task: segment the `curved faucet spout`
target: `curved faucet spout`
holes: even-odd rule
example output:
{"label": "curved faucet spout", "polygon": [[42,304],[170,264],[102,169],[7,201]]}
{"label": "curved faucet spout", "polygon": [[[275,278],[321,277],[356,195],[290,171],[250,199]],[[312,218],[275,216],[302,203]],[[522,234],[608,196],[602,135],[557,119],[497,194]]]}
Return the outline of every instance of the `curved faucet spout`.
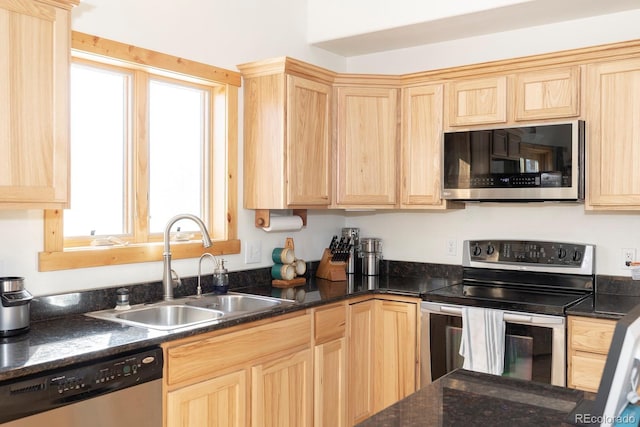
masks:
{"label": "curved faucet spout", "polygon": [[208,247],[212,246],[212,242],[208,233],[208,231],[203,221],[195,215],[189,214],[179,214],[170,219],[167,224],[164,231],[163,274],[163,282],[164,300],[167,301],[173,300],[173,293],[174,281],[172,277],[171,270],[170,229],[178,220],[187,219],[194,221],[199,226],[202,236],[203,246]]}

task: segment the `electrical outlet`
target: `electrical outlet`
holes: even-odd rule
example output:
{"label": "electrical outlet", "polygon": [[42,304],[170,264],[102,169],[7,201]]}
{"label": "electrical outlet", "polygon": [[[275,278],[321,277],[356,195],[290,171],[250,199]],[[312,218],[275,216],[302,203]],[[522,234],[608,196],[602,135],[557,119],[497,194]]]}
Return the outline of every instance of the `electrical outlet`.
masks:
{"label": "electrical outlet", "polygon": [[456,256],[457,254],[457,244],[456,240],[450,239],[448,239],[446,245],[446,252],[448,256]]}
{"label": "electrical outlet", "polygon": [[630,263],[636,261],[636,249],[634,248],[622,248],[621,251],[621,268],[624,269],[630,269]]}
{"label": "electrical outlet", "polygon": [[247,241],[245,251],[245,264],[258,263],[261,261],[262,254],[261,253],[261,241]]}

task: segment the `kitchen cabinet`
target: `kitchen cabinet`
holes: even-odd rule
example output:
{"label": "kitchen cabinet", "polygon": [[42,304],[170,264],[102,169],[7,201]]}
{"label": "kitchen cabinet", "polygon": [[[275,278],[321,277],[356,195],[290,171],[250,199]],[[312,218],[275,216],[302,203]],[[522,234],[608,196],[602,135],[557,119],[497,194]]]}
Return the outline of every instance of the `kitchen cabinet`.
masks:
{"label": "kitchen cabinet", "polygon": [[579,96],[580,92],[580,66],[548,69],[517,73],[515,77],[515,105],[514,120],[519,121],[575,117],[580,114]]}
{"label": "kitchen cabinet", "polygon": [[441,199],[442,159],[443,106],[443,84],[431,84],[412,87],[406,87],[402,89],[402,114],[401,159],[401,208],[447,209],[455,207],[459,208],[465,205],[449,202]]}
{"label": "kitchen cabinet", "polygon": [[464,126],[499,123],[505,123],[507,119],[507,76],[498,76],[475,79],[451,81],[448,85],[449,95],[449,126]]}
{"label": "kitchen cabinet", "polygon": [[398,202],[398,184],[399,180],[398,165],[398,89],[379,86],[364,87],[356,86],[340,86],[335,89],[336,105],[336,207],[393,208]]}
{"label": "kitchen cabinet", "polygon": [[70,9],[78,4],[80,0],[24,0],[0,2],[0,55],[3,59],[3,65],[0,69],[0,202],[0,208],[68,208],[69,196],[69,94],[70,44]]}
{"label": "kitchen cabinet", "polygon": [[311,323],[310,314],[302,314],[285,316],[235,328],[231,331],[221,331],[165,344],[165,374],[164,378],[165,400],[165,426],[253,425],[268,426],[291,426],[312,425],[312,384]]}
{"label": "kitchen cabinet", "polygon": [[348,325],[348,374],[348,412],[350,425],[357,423],[414,392],[418,383],[418,357],[417,350],[419,301],[412,299],[398,299],[394,300],[375,299],[354,303],[349,306]]}
{"label": "kitchen cabinet", "polygon": [[640,126],[637,113],[640,109],[640,98],[634,95],[640,90],[640,57],[621,60],[595,63],[587,65],[587,92],[586,121],[588,140],[588,192],[585,207],[592,210],[640,210],[640,170],[637,166],[640,162]]}
{"label": "kitchen cabinet", "polygon": [[247,425],[247,411],[246,404],[247,388],[246,371],[240,370],[173,391],[167,394],[167,426],[185,427],[196,426],[229,426],[242,427]]}
{"label": "kitchen cabinet", "polygon": [[346,364],[346,303],[341,303],[319,308],[314,311],[314,426],[339,427],[346,427],[347,417],[346,411],[347,403],[346,377],[347,373]]}
{"label": "kitchen cabinet", "polygon": [[250,209],[281,209],[297,207],[327,207],[331,201],[331,102],[332,98],[331,75],[321,69],[287,58],[280,58],[275,60],[239,65],[244,81],[244,207]]}
{"label": "kitchen cabinet", "polygon": [[568,351],[567,360],[568,364],[567,387],[596,392],[598,388],[615,328],[616,321],[607,319],[590,318],[574,316],[568,316]]}

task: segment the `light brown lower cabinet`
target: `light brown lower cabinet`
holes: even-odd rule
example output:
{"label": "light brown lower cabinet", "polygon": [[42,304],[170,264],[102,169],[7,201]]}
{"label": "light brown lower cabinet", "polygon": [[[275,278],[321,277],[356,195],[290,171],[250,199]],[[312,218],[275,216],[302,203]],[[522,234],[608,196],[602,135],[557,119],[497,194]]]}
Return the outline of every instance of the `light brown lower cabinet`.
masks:
{"label": "light brown lower cabinet", "polygon": [[286,315],[284,319],[257,322],[232,332],[219,331],[201,336],[164,344],[165,352],[165,427],[257,426],[312,426],[312,380],[311,321],[309,313],[296,316]]}
{"label": "light brown lower cabinet", "polygon": [[177,389],[167,394],[167,426],[234,426],[241,427],[247,425],[247,412],[246,403],[247,383],[245,369],[191,385]]}
{"label": "light brown lower cabinet", "polygon": [[336,427],[351,426],[416,390],[418,358],[417,350],[419,299],[377,295],[374,299],[358,298],[352,305],[345,301],[183,339],[163,344],[165,357],[164,388],[164,427],[235,426],[311,426]]}
{"label": "light brown lower cabinet", "polygon": [[597,392],[606,361],[614,331],[616,322],[615,320],[582,317],[576,316],[568,316],[568,326],[567,387],[593,392]]}
{"label": "light brown lower cabinet", "polygon": [[414,392],[418,383],[418,327],[419,301],[414,299],[383,300],[374,299],[355,303],[349,306],[348,327],[348,404],[348,424],[353,425],[369,417]]}
{"label": "light brown lower cabinet", "polygon": [[343,427],[347,425],[346,355],[347,351],[346,330],[346,303],[342,302],[315,309],[314,317],[314,426],[331,427]]}

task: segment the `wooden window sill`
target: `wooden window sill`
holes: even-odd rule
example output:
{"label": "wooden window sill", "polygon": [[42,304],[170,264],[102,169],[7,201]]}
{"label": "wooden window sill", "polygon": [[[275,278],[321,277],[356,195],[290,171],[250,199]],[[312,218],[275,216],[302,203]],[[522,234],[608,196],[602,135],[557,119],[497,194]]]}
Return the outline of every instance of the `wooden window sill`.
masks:
{"label": "wooden window sill", "polygon": [[[132,244],[124,246],[80,247],[66,249],[61,252],[40,252],[38,270],[41,272],[116,265],[157,261],[163,261],[164,242],[156,243]],[[223,241],[215,241],[210,248],[203,248],[201,241],[179,242],[171,242],[172,259],[198,258],[202,253],[207,252],[217,255],[239,254],[241,249],[241,243],[239,239]]]}

